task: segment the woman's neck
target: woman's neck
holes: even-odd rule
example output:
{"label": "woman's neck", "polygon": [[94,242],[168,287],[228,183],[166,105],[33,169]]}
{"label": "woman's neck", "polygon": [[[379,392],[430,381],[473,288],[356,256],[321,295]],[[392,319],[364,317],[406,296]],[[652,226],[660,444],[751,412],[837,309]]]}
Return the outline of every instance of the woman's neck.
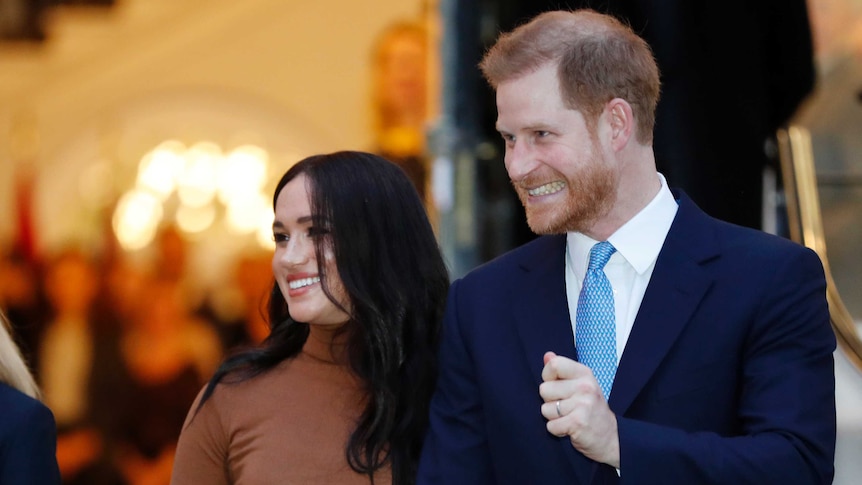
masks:
{"label": "woman's neck", "polygon": [[309,335],[303,347],[302,352],[317,360],[323,361],[329,363],[342,365],[347,363],[348,359],[347,352],[347,333],[344,326],[333,326],[309,325]]}

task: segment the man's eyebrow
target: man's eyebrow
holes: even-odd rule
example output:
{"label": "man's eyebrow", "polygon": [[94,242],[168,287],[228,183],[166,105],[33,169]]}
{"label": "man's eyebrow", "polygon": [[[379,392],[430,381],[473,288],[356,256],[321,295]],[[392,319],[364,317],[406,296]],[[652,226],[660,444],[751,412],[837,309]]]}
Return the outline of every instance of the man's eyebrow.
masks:
{"label": "man's eyebrow", "polygon": [[[549,131],[553,129],[548,123],[537,122],[524,126],[520,129],[523,131]],[[495,128],[498,132],[503,133],[509,133],[506,129],[501,128],[499,124],[495,124]]]}

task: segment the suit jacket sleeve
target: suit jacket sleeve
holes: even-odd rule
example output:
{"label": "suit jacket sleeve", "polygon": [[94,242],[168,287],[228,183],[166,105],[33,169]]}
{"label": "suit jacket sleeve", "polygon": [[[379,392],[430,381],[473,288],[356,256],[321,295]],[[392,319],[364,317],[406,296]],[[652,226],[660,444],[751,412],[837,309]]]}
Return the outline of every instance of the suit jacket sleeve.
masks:
{"label": "suit jacket sleeve", "polygon": [[737,356],[743,364],[739,381],[737,418],[741,432],[732,437],[710,432],[688,432],[675,428],[622,417],[618,418],[621,455],[621,480],[622,484],[699,483],[826,484],[832,481],[836,425],[835,416],[833,353],[835,344],[825,299],[825,282],[821,262],[811,250],[802,250],[785,259],[774,268],[770,288],[764,292],[755,323],[748,332],[744,355]]}
{"label": "suit jacket sleeve", "polygon": [[56,427],[53,415],[49,409],[37,401],[26,398],[22,405],[16,405],[14,409],[3,409],[4,419],[8,421],[0,443],[0,484],[57,485],[61,483],[56,457]]}
{"label": "suit jacket sleeve", "polygon": [[430,405],[430,428],[424,443],[417,483],[422,484],[439,484],[468,483],[478,485],[495,483],[484,429],[483,414],[480,392],[470,354],[463,337],[458,315],[459,281],[455,281],[450,287],[443,327],[443,336],[439,353],[439,371],[437,388]]}

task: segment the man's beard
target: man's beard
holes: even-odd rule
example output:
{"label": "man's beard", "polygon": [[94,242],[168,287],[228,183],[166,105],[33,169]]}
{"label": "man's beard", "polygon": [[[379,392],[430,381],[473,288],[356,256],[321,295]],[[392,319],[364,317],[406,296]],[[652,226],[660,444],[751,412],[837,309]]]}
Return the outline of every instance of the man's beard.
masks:
{"label": "man's beard", "polygon": [[566,178],[567,198],[564,205],[551,208],[531,207],[528,202],[529,195],[524,187],[534,187],[549,180],[545,177],[526,177],[518,183],[512,182],[525,209],[529,227],[535,233],[541,235],[588,231],[597,220],[609,212],[616,199],[616,187],[619,176],[602,160],[595,158],[573,178]]}

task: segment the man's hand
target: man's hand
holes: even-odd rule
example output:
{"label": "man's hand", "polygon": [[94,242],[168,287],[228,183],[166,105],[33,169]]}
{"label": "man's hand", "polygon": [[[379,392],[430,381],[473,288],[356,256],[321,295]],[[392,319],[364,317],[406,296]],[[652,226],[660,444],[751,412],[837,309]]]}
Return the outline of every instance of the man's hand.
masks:
{"label": "man's hand", "polygon": [[586,456],[596,461],[620,468],[619,443],[616,416],[610,409],[592,372],[588,367],[565,357],[558,356],[552,352],[548,352],[544,355],[543,382],[538,391],[545,402],[541,408],[542,415],[548,420],[547,427],[548,431],[556,436],[569,436],[573,447]]}

